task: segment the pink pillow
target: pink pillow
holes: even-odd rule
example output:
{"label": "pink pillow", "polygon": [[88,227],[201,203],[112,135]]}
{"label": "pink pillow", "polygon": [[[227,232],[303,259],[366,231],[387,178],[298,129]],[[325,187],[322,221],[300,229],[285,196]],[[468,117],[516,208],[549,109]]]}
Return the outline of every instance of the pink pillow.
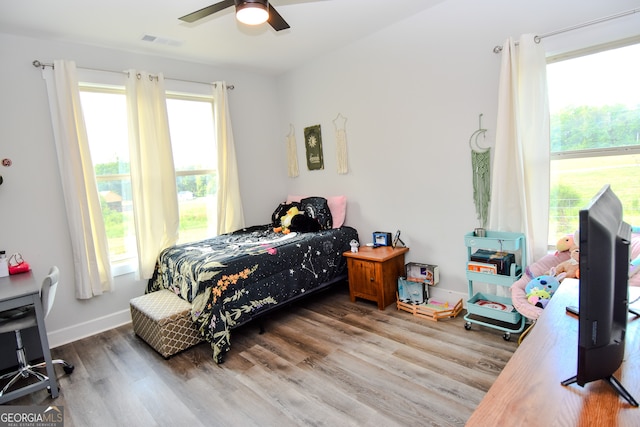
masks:
{"label": "pink pillow", "polygon": [[[333,228],[339,228],[344,224],[346,216],[346,196],[334,196],[330,197],[326,197],[328,206],[332,216],[333,224]],[[299,202],[304,198],[309,197],[307,196],[288,195],[286,203]]]}
{"label": "pink pillow", "polygon": [[288,195],[286,202],[288,204],[292,203],[293,202],[300,202],[302,199],[308,197],[306,196]]}

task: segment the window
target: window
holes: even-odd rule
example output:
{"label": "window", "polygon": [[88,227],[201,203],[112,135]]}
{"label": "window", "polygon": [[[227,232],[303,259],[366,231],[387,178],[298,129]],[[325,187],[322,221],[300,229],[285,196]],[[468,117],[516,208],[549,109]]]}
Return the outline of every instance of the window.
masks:
{"label": "window", "polygon": [[170,94],[167,100],[167,105],[176,176],[180,216],[180,232],[179,243],[191,242],[214,236],[216,232],[217,212],[216,200],[217,182],[217,155],[215,141],[213,118],[213,100],[200,97]]}
{"label": "window", "polygon": [[[124,266],[132,265],[136,257],[136,246],[130,178],[126,96],[123,87],[107,87],[83,84],[80,88],[81,99],[107,236],[111,261],[114,274],[132,271],[130,267],[118,268]],[[180,218],[180,243],[198,240],[215,235],[217,211],[216,206],[217,176],[216,168],[217,162],[212,98],[200,95],[169,93],[166,98],[176,178]]]}
{"label": "window", "polygon": [[605,184],[609,184],[622,201],[625,221],[633,225],[640,225],[640,78],[640,43],[611,49],[592,52],[548,64],[547,73],[549,87],[551,158],[550,167],[551,171],[549,243],[554,246],[560,236],[574,233],[579,227],[579,212]]}
{"label": "window", "polygon": [[128,144],[127,111],[124,89],[115,89],[81,87],[80,95],[94,169],[107,237],[110,257],[112,265],[121,264],[136,257],[136,245],[133,218]]}

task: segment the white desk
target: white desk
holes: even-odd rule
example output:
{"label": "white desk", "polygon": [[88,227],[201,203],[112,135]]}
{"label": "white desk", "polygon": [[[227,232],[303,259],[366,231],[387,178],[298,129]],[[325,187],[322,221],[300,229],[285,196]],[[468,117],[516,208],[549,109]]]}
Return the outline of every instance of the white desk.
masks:
{"label": "white desk", "polygon": [[[58,397],[58,390],[57,381],[53,365],[45,326],[43,309],[40,296],[41,283],[38,283],[33,276],[32,272],[29,272],[0,278],[0,311],[3,311],[25,306],[34,305],[36,314],[38,332],[43,355],[46,365],[46,374],[50,380],[47,381],[34,383],[7,393],[0,397],[0,404],[7,402],[14,399],[44,388],[50,388],[52,398]],[[15,348],[12,349],[15,355]]]}

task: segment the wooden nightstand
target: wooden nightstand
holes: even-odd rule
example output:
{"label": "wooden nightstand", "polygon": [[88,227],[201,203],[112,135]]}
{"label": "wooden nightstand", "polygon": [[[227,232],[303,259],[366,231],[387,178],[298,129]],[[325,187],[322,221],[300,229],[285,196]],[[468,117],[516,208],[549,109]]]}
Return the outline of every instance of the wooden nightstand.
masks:
{"label": "wooden nightstand", "polygon": [[355,302],[356,297],[377,302],[379,310],[383,310],[389,305],[396,301],[397,278],[404,275],[404,254],[410,249],[404,247],[400,248],[384,247],[361,247],[357,253],[347,252],[343,254],[347,258],[350,301]]}

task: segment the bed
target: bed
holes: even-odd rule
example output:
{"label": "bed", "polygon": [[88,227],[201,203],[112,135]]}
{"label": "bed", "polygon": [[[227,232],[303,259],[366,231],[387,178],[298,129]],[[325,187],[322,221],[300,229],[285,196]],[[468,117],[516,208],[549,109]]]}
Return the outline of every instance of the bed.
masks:
{"label": "bed", "polygon": [[231,330],[296,300],[326,288],[347,278],[346,260],[341,254],[350,249],[350,241],[358,239],[357,230],[348,226],[328,227],[316,232],[293,232],[288,234],[274,233],[272,223],[247,228],[198,242],[178,245],[165,249],[159,256],[153,276],[148,282],[147,293],[167,288],[192,304],[191,315],[201,334],[211,345],[215,361],[221,364],[231,345]]}

